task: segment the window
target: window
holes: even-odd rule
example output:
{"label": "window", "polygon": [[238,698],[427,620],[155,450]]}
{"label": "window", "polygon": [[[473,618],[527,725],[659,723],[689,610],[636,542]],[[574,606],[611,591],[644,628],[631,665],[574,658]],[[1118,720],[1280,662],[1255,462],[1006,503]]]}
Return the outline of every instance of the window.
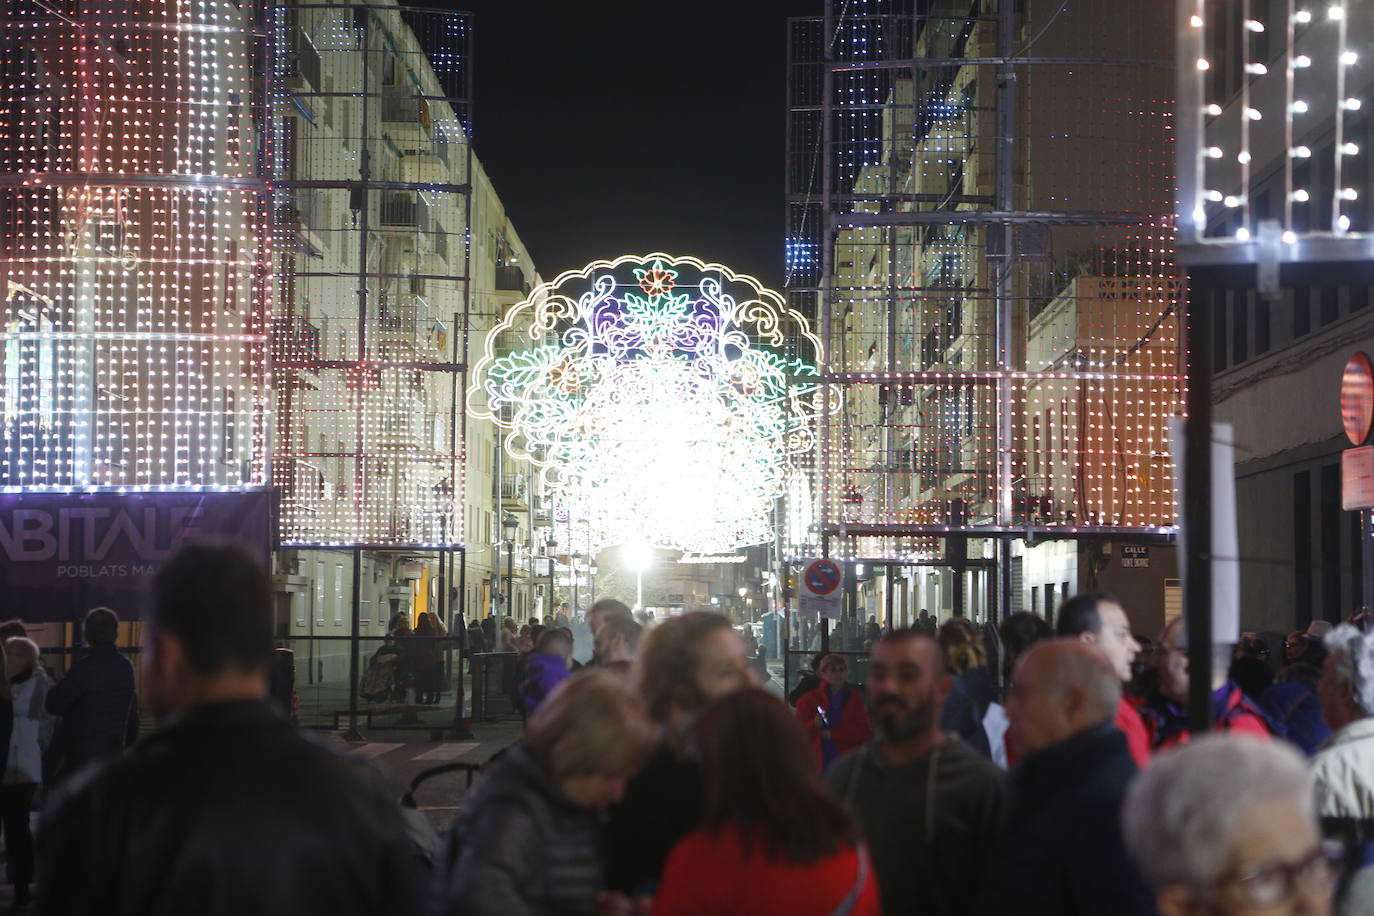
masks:
{"label": "window", "polygon": [[1255,304],[1255,353],[1257,357],[1267,352],[1270,348],[1270,308],[1268,300],[1263,296],[1257,296]]}
{"label": "window", "polygon": [[1298,286],[1293,289],[1293,338],[1299,338],[1310,332],[1311,326],[1310,301],[1310,288],[1305,286]]}
{"label": "window", "polygon": [[1320,320],[1322,326],[1336,321],[1339,313],[1338,304],[1338,289],[1334,286],[1323,286],[1319,288]]}
{"label": "window", "polygon": [[1232,346],[1232,360],[1234,365],[1244,362],[1249,358],[1248,347],[1249,311],[1248,294],[1246,288],[1233,288],[1231,292]]}
{"label": "window", "polygon": [[1045,608],[1045,619],[1053,625],[1055,605],[1055,585],[1051,583],[1044,586]]}
{"label": "window", "polygon": [[1226,303],[1224,290],[1213,289],[1208,291],[1208,306],[1213,318],[1213,338],[1212,343],[1214,371],[1221,371],[1228,366],[1227,358],[1229,345],[1228,326],[1229,310]]}
{"label": "window", "polygon": [[344,593],[344,568],[342,564],[336,564],[335,569],[334,610],[334,624],[340,627],[343,623]]}
{"label": "window", "polygon": [[1293,474],[1293,514],[1294,572],[1296,627],[1305,628],[1312,618],[1312,510],[1311,471],[1300,471]]}
{"label": "window", "polygon": [[1364,284],[1357,286],[1352,286],[1348,288],[1348,307],[1351,312],[1359,311],[1369,306],[1370,298],[1370,288]]}
{"label": "window", "polygon": [[1039,586],[1031,586],[1031,607],[1030,609],[1032,613],[1040,614],[1041,610],[1039,604]]}
{"label": "window", "polygon": [[307,622],[306,613],[306,602],[303,595],[297,593],[291,595],[291,600],[295,607],[296,612],[295,621],[297,627],[304,628]]}

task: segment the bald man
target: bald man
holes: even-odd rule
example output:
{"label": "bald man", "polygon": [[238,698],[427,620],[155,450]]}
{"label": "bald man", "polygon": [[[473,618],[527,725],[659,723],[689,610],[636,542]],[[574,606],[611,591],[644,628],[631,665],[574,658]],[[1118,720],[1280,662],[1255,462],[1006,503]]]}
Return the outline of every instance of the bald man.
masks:
{"label": "bald man", "polygon": [[976,912],[983,914],[1015,913],[1066,916],[1110,913],[1122,916],[1155,913],[1152,894],[1126,852],[1118,818],[1128,783],[1137,771],[1123,733],[1113,724],[1121,692],[1119,677],[1108,658],[1097,648],[1073,636],[1037,642],[1018,660],[1007,705],[1011,736],[1026,756],[1010,776],[1008,814],[999,849],[991,861]]}

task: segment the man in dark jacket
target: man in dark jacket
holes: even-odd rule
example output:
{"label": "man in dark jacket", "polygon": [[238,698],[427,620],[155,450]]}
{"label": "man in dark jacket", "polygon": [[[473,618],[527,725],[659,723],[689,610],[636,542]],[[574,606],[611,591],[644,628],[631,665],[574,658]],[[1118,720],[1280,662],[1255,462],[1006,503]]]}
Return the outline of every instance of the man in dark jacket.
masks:
{"label": "man in dark jacket", "polygon": [[1102,651],[1074,637],[1036,642],[1018,662],[1007,706],[1013,740],[1026,756],[1010,778],[1007,815],[999,847],[989,865],[977,911],[981,914],[1017,913],[1021,916],[1077,916],[1154,914],[1153,897],[1127,853],[1120,825],[1120,811],[1128,784],[1137,771],[1124,736],[1113,723],[1120,695],[1118,674]]}
{"label": "man in dark jacket", "polygon": [[83,629],[88,651],[76,660],[69,672],[47,695],[46,708],[48,712],[61,717],[52,744],[56,779],[64,779],[91,761],[117,756],[137,738],[139,724],[133,668],[129,660],[116,650],[119,618],[113,610],[99,606],[86,615]]}
{"label": "man in dark jacket", "polygon": [[328,914],[409,914],[421,911],[424,880],[406,837],[399,808],[371,773],[289,725],[267,701],[269,664],[273,646],[270,581],[258,558],[238,547],[199,545],[185,548],[159,571],[153,580],[145,652],[145,693],[162,726],[124,757],[71,779],[46,811],[39,834],[37,904],[41,914],[131,916],[226,916],[253,913]]}

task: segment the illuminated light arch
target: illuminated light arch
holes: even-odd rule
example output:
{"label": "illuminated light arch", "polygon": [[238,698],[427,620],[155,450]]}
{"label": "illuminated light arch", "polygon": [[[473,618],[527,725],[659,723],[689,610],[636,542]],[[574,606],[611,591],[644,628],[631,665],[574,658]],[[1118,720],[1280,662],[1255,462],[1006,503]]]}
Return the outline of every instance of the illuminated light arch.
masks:
{"label": "illuminated light arch", "polygon": [[469,411],[506,429],[503,446],[514,457],[532,462],[569,524],[570,549],[591,551],[614,544],[641,543],[708,554],[770,541],[772,500],[784,493],[795,457],[813,450],[820,343],[805,318],[753,277],[692,257],[653,253],[600,260],[540,285],[489,333],[468,394]]}

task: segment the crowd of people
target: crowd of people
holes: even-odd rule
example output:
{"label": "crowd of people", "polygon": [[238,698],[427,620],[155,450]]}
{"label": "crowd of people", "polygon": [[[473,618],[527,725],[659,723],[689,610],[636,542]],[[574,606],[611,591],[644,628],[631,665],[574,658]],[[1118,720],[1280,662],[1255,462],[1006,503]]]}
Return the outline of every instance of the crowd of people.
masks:
{"label": "crowd of people", "polygon": [[[993,630],[961,620],[872,634],[861,685],[849,682],[851,654],[820,654],[786,702],[762,686],[746,641],[726,617],[697,611],[644,628],[618,600],[598,600],[582,621],[556,621],[528,634],[518,697],[525,719],[522,738],[489,761],[438,850],[420,840],[395,795],[369,764],[294,726],[269,699],[273,654],[269,577],[256,557],[229,545],[183,547],[154,577],[144,621],[143,698],[161,724],[136,744],[132,667],[113,647],[117,618],[94,610],[84,624],[89,650],[55,686],[31,641],[3,625],[7,678],[0,706],[9,733],[0,814],[16,901],[50,914],[644,914],[1235,914],[1361,914],[1374,905],[1374,636],[1351,624],[1305,634],[1301,648],[1254,698],[1253,642],[1217,654],[1213,733],[1199,737],[1187,731],[1187,659],[1176,623],[1144,651],[1122,606],[1109,596],[1080,595],[1059,608],[1056,631],[1035,615],[1014,614]],[[1311,691],[1330,737],[1316,749],[1289,737],[1307,702],[1291,684]],[[32,848],[28,815],[39,791],[47,795]],[[579,663],[573,622],[583,624],[593,651]],[[1296,665],[1315,666],[1318,676],[1285,676]]]}

